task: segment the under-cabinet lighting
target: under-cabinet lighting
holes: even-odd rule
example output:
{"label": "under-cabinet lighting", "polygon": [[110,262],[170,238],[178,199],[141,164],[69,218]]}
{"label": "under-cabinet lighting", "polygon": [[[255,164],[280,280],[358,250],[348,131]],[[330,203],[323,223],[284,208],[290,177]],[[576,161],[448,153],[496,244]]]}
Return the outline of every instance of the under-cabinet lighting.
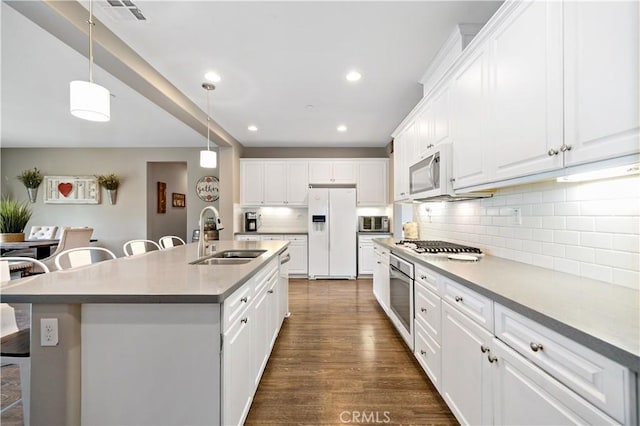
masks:
{"label": "under-cabinet lighting", "polygon": [[617,177],[618,177],[640,173],[640,164],[633,164],[635,165],[622,166],[611,168],[593,171],[574,174],[557,178],[557,182],[579,182]]}

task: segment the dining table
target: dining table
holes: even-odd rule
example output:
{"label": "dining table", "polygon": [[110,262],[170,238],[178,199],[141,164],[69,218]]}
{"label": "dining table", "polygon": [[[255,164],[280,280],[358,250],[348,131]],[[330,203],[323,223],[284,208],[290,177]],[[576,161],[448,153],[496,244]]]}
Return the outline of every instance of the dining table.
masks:
{"label": "dining table", "polygon": [[[51,247],[54,247],[58,245],[60,241],[59,239],[28,239],[20,242],[0,242],[0,253],[3,254],[9,251],[16,250],[35,249],[35,259],[43,259],[50,256],[51,252]],[[96,239],[90,239],[90,242],[94,242],[99,241]]]}

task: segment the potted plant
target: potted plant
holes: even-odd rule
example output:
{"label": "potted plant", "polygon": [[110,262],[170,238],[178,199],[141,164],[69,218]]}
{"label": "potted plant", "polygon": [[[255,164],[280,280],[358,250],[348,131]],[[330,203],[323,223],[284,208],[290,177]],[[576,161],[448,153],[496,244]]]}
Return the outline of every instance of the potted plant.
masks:
{"label": "potted plant", "polygon": [[31,208],[27,202],[22,202],[9,197],[2,197],[0,200],[0,241],[7,242],[24,241],[24,230],[32,214]]}
{"label": "potted plant", "polygon": [[17,177],[25,186],[27,189],[29,199],[31,203],[35,203],[36,201],[38,187],[39,187],[43,180],[43,174],[35,166],[34,168],[22,171]]}
{"label": "potted plant", "polygon": [[116,203],[117,194],[117,190],[120,184],[120,178],[114,174],[109,174],[107,175],[101,175],[95,176],[98,180],[99,185],[103,187],[107,190],[109,201],[112,205]]}

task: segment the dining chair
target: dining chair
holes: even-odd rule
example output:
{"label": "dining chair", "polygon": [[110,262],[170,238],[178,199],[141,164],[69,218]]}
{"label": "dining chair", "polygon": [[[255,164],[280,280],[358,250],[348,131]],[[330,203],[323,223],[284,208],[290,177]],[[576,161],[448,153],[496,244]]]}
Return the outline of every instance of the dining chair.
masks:
{"label": "dining chair", "polygon": [[49,270],[56,270],[55,261],[57,255],[66,250],[73,248],[85,247],[89,246],[92,233],[93,233],[93,228],[85,227],[66,227],[62,229],[59,243],[52,255],[46,258],[41,260],[44,264],[48,266]]}
{"label": "dining chair", "polygon": [[[1,413],[4,413],[22,401],[23,413],[23,422],[25,426],[30,424],[30,328],[19,330],[17,323],[14,308],[6,303],[0,303],[0,364],[4,367],[10,365],[17,365],[20,373],[21,398],[1,409]],[[37,265],[45,273],[49,272],[48,267],[37,259],[25,257],[7,257],[0,259],[0,281],[7,281],[11,279],[11,265],[21,264],[29,262],[33,265]]]}
{"label": "dining chair", "polygon": [[58,226],[32,226],[29,233],[28,238],[29,240],[38,239],[55,239],[56,233],[57,235]]}
{"label": "dining chair", "polygon": [[97,253],[103,257],[103,260],[107,260],[116,259],[116,255],[111,251],[105,248],[99,247],[82,247],[78,248],[73,248],[59,253],[54,260],[55,265],[58,270],[70,269],[95,263],[92,254]]}
{"label": "dining chair", "polygon": [[186,244],[184,240],[181,238],[177,236],[165,236],[159,239],[159,244],[162,249],[166,249],[171,248],[177,245],[182,245]]}
{"label": "dining chair", "polygon": [[136,239],[128,241],[123,245],[123,250],[126,257],[130,256],[145,253],[151,251],[161,250],[161,247],[155,241],[143,239]]}

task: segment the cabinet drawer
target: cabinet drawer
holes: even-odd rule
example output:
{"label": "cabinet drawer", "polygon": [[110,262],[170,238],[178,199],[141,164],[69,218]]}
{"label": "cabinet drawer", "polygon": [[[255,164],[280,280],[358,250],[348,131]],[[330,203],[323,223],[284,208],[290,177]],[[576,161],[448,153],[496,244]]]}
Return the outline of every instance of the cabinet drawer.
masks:
{"label": "cabinet drawer", "polygon": [[415,278],[416,282],[419,282],[432,291],[438,295],[442,294],[441,293],[440,288],[440,280],[438,279],[440,275],[434,272],[429,269],[419,265],[416,265],[415,270]]}
{"label": "cabinet drawer", "polygon": [[283,240],[283,235],[270,234],[268,235],[261,235],[261,240],[265,241],[274,240]]}
{"label": "cabinet drawer", "polygon": [[226,333],[227,329],[243,315],[252,301],[254,292],[255,282],[255,278],[252,278],[230,296],[224,300],[222,308],[223,308],[223,316],[224,320],[223,329]]}
{"label": "cabinet drawer", "polygon": [[501,305],[496,304],[495,313],[496,336],[501,340],[562,383],[621,423],[628,423],[630,419],[630,377],[628,369],[593,351]]}
{"label": "cabinet drawer", "polygon": [[304,243],[308,242],[307,241],[307,236],[305,235],[284,235],[284,239],[288,241],[294,241]]}
{"label": "cabinet drawer", "polygon": [[436,388],[440,391],[441,363],[441,347],[429,334],[418,321],[416,321],[415,328],[415,356],[418,361]]}
{"label": "cabinet drawer", "polygon": [[468,316],[487,330],[493,332],[493,301],[464,286],[454,282],[446,278],[442,277],[442,298]]}
{"label": "cabinet drawer", "polygon": [[254,295],[256,296],[263,291],[272,280],[274,276],[277,276],[279,271],[277,261],[273,260],[254,277],[255,282],[254,289]]}
{"label": "cabinet drawer", "polygon": [[441,298],[423,286],[423,284],[416,281],[415,290],[415,318],[430,334],[436,342],[440,342],[441,330]]}

